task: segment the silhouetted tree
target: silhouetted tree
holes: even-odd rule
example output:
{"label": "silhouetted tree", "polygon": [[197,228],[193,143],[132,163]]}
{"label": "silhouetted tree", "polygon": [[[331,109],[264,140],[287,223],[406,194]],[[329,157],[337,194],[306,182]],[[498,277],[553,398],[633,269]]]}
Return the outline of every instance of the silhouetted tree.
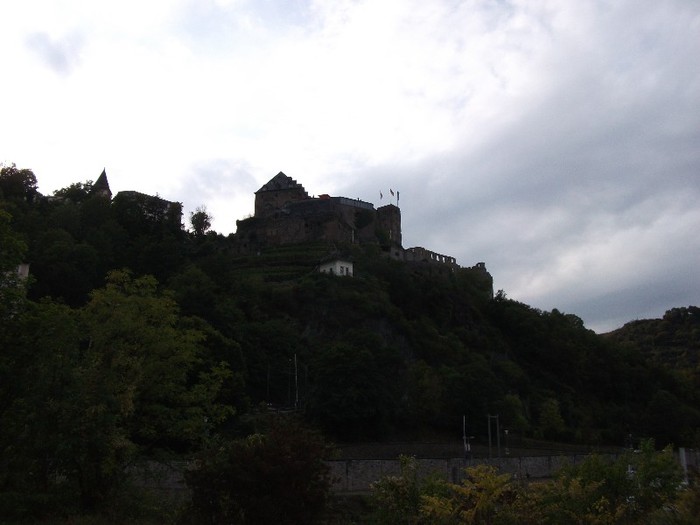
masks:
{"label": "silhouetted tree", "polygon": [[32,203],[37,194],[37,179],[31,169],[18,169],[14,163],[13,165],[0,167],[0,197],[10,200],[22,200],[28,203]]}
{"label": "silhouetted tree", "polygon": [[194,234],[198,237],[204,236],[205,233],[210,229],[213,218],[207,211],[206,206],[199,206],[195,212],[190,212],[190,223]]}
{"label": "silhouetted tree", "polygon": [[206,524],[267,525],[287,524],[298,525],[316,522],[325,508],[331,485],[328,466],[323,461],[329,454],[329,449],[321,435],[302,426],[297,420],[280,417],[273,420],[268,431],[232,441],[216,442],[198,455],[194,468],[186,472],[187,483],[192,492],[192,502],[185,516],[189,522]]}

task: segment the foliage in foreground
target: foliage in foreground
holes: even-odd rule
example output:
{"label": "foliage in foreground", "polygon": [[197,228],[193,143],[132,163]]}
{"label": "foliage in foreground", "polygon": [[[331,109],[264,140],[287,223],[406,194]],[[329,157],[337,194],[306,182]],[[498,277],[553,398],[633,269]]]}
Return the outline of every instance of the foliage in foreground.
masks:
{"label": "foliage in foreground", "polygon": [[202,334],[188,326],[171,297],[159,293],[154,278],[132,279],[127,272],[112,272],[104,289],[94,291],[89,304],[78,310],[48,301],[28,304],[0,334],[0,418],[0,514],[37,517],[77,505],[85,512],[107,507],[126,482],[126,468],[142,454],[197,448],[212,427],[229,414],[231,409],[216,402],[222,383],[231,376],[228,368],[203,361]]}
{"label": "foliage in foreground", "polygon": [[184,515],[186,523],[219,524],[300,524],[313,523],[325,509],[331,485],[329,468],[323,461],[330,450],[320,435],[302,426],[295,420],[282,417],[273,420],[267,433],[250,435],[246,438],[213,444],[198,455],[194,468],[186,472],[186,481],[192,492],[192,501]]}
{"label": "foliage in foreground", "polygon": [[462,483],[434,482],[427,483],[416,475],[415,459],[402,457],[402,471],[400,476],[385,477],[372,487],[376,523],[383,525],[455,524],[522,525],[575,523],[608,525],[643,524],[695,524],[700,501],[700,491],[696,481],[685,488],[682,484],[682,473],[670,447],[656,453],[651,442],[646,442],[640,452],[624,454],[613,461],[597,456],[591,456],[579,465],[564,468],[552,481],[523,485],[518,483],[508,474],[499,474],[494,466],[483,465],[467,468]]}

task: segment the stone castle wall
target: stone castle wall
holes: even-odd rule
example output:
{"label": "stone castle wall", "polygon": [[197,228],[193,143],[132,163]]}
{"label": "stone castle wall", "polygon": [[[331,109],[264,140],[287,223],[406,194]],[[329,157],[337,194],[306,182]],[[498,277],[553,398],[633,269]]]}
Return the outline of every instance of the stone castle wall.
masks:
{"label": "stone castle wall", "polygon": [[375,226],[376,212],[370,204],[343,198],[311,198],[292,202],[286,202],[285,206],[273,211],[268,209],[261,217],[257,216],[237,222],[237,231],[236,236],[241,246],[259,248],[263,247],[317,241],[321,240],[342,243],[361,243],[376,240]]}
{"label": "stone castle wall", "polygon": [[405,250],[405,260],[408,262],[419,262],[423,263],[447,265],[455,268],[459,267],[454,257],[440,254],[426,249],[422,247],[413,247]]}
{"label": "stone castle wall", "polygon": [[404,249],[402,245],[401,209],[392,203],[375,209],[373,204],[357,199],[325,195],[310,197],[302,185],[281,172],[255,193],[255,216],[237,222],[236,245],[240,253],[251,253],[267,247],[307,242],[325,241],[331,243],[354,244],[379,244],[390,258],[416,264],[416,268],[433,273],[453,272],[460,268],[454,257],[433,252],[422,247]]}

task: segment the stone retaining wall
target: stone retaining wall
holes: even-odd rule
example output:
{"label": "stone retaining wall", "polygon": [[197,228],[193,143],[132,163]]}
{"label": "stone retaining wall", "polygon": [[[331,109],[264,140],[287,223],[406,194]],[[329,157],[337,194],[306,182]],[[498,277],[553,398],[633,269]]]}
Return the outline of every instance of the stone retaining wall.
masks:
{"label": "stone retaining wall", "polygon": [[[460,483],[464,475],[464,469],[477,464],[488,464],[496,466],[500,472],[512,474],[516,480],[532,480],[550,478],[564,466],[583,462],[589,454],[577,454],[575,455],[562,455],[515,457],[469,460],[459,458],[447,459],[416,459],[419,475],[424,476],[436,474],[453,483]],[[400,474],[400,463],[398,459],[394,460],[347,459],[327,462],[331,468],[331,475],[336,481],[333,487],[333,491],[347,493],[358,492],[358,493],[371,491],[371,484],[385,476]],[[700,469],[700,450],[681,449],[675,453],[681,465],[688,469]],[[600,456],[609,458],[611,461],[617,458],[618,454],[600,454]]]}
{"label": "stone retaining wall", "polygon": [[[579,463],[588,458],[588,454],[536,456],[469,460],[460,458],[444,459],[416,459],[419,477],[436,474],[453,483],[461,483],[465,468],[479,464],[488,464],[496,466],[500,472],[512,474],[517,480],[532,480],[550,478],[565,465]],[[365,493],[371,491],[371,484],[386,476],[400,474],[400,461],[396,459],[347,459],[327,461],[334,481],[333,490],[339,493]],[[147,462],[130,469],[135,482],[143,487],[173,493],[187,490],[183,474],[188,465],[186,461],[166,463]],[[685,469],[700,469],[700,450],[681,449],[675,453],[680,463]],[[600,454],[613,460],[618,456],[615,454]]]}

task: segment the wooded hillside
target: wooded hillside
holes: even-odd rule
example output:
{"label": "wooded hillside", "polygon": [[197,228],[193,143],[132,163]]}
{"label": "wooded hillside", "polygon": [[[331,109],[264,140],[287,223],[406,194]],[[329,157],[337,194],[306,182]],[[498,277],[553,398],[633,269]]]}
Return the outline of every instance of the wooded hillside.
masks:
{"label": "wooded hillside", "polygon": [[[0,396],[0,489],[19,491],[48,482],[58,472],[75,476],[86,507],[97,505],[119,468],[136,456],[194,453],[215,435],[244,437],[256,429],[256,415],[265,410],[295,410],[335,441],[399,439],[449,432],[461,437],[462,415],[466,415],[470,435],[485,436],[487,415],[499,414],[501,428],[515,436],[598,445],[622,445],[644,437],[655,438],[657,445],[700,445],[700,396],[698,308],[671,309],[662,320],[631,323],[606,337],[595,334],[573,313],[541,311],[497,293],[493,299],[480,274],[467,269],[437,276],[385,257],[380,246],[293,245],[243,257],[233,254],[230,238],[199,228],[188,232],[174,214],[154,214],[133,202],[114,200],[92,193],[92,182],[77,183],[48,198],[38,193],[32,172],[4,166],[0,178]],[[342,249],[354,259],[355,278],[318,274],[316,266],[333,249]],[[30,263],[29,281],[18,280],[14,271],[20,263]]]}

